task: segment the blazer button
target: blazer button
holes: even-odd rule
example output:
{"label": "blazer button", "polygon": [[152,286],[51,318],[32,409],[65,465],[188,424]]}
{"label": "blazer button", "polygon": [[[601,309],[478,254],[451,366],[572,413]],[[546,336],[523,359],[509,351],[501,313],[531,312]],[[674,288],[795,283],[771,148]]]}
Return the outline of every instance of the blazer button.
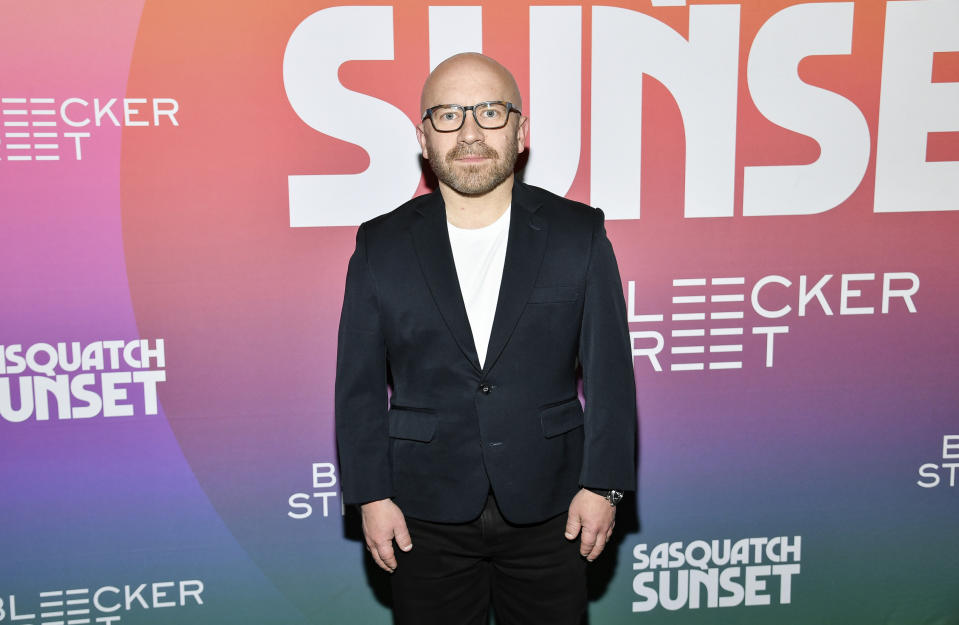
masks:
{"label": "blazer button", "polygon": [[491,392],[491,386],[486,384],[484,384],[480,386],[480,391],[484,394],[490,394]]}

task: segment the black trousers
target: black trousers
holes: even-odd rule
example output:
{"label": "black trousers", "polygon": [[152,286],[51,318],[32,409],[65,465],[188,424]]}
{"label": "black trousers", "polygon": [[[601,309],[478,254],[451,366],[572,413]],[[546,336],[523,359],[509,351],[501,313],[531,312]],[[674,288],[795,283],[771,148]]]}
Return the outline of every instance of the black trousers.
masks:
{"label": "black trousers", "polygon": [[491,603],[495,613],[497,625],[579,625],[587,608],[586,561],[579,554],[579,540],[569,541],[563,537],[567,515],[563,513],[544,522],[531,525],[514,525],[504,520],[491,494],[479,518],[468,523],[458,524],[436,523],[406,518],[414,549],[406,553],[396,549],[397,569],[391,576],[395,625],[487,625]]}

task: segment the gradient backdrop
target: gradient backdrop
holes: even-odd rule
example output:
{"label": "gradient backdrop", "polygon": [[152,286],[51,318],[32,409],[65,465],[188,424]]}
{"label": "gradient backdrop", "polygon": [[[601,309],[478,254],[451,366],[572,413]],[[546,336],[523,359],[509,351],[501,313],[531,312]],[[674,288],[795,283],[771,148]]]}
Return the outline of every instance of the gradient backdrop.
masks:
{"label": "gradient backdrop", "polygon": [[[450,10],[421,1],[342,8],[320,1],[3,1],[0,25],[0,251],[0,347],[163,339],[165,360],[157,414],[150,414],[140,385],[127,384],[130,417],[8,418],[25,399],[11,354],[0,374],[0,575],[0,623],[389,623],[387,580],[366,560],[354,514],[341,515],[332,420],[335,340],[346,267],[358,222],[425,191],[413,128],[419,117],[419,89],[434,62],[460,49],[480,49],[511,67],[525,95],[532,125],[526,181],[604,208],[630,305],[640,416],[640,491],[619,510],[617,542],[592,569],[590,623],[958,624],[959,620],[959,487],[949,465],[959,461],[959,297],[959,3],[947,0],[794,3],[790,1],[551,3],[477,2]],[[801,555],[787,604],[775,575],[758,591],[770,605],[723,607],[662,607],[635,613],[637,544],[801,536]],[[746,201],[759,165],[788,174]],[[670,590],[650,587],[674,598],[689,565],[669,570]],[[290,226],[292,204],[312,208],[313,223]],[[301,193],[292,177],[313,176],[319,194]]]}

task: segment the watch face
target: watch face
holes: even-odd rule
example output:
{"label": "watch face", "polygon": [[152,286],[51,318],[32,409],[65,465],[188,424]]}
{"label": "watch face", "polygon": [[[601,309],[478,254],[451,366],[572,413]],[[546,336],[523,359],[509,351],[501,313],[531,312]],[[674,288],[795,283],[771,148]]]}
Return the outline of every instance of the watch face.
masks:
{"label": "watch face", "polygon": [[614,505],[618,504],[623,497],[623,491],[611,490],[610,489],[608,497],[611,503]]}

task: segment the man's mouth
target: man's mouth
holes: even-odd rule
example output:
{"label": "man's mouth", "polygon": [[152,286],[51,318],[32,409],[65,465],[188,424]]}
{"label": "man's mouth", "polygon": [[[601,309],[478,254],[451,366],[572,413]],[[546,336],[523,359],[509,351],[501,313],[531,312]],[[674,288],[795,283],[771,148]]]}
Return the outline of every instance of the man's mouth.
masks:
{"label": "man's mouth", "polygon": [[498,157],[498,153],[490,148],[481,148],[476,151],[475,146],[473,151],[465,150],[455,150],[449,153],[447,157],[447,161],[455,161],[464,164],[478,164]]}

